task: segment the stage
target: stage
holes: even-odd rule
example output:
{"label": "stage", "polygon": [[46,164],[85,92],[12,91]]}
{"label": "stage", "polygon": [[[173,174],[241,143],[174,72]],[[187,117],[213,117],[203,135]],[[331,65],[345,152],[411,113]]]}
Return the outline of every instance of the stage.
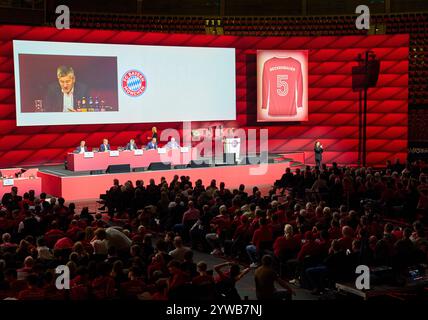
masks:
{"label": "stage", "polygon": [[206,186],[212,179],[216,179],[218,184],[223,181],[228,189],[238,188],[240,184],[244,184],[249,192],[253,186],[271,185],[278,179],[279,179],[288,167],[294,168],[301,167],[304,163],[304,153],[285,153],[283,154],[270,154],[268,163],[254,164],[219,165],[195,168],[185,168],[166,170],[150,170],[119,173],[109,173],[93,174],[89,171],[74,172],[69,170],[66,170],[64,166],[46,166],[39,168],[38,176],[42,181],[42,190],[49,195],[57,197],[62,197],[69,201],[78,201],[96,199],[113,185],[113,179],[119,179],[121,184],[129,180],[135,184],[135,180],[143,180],[146,185],[148,184],[150,179],[154,179],[156,183],[160,183],[161,177],[165,177],[167,181],[171,181],[175,175],[182,176],[189,176],[193,182],[200,178]]}

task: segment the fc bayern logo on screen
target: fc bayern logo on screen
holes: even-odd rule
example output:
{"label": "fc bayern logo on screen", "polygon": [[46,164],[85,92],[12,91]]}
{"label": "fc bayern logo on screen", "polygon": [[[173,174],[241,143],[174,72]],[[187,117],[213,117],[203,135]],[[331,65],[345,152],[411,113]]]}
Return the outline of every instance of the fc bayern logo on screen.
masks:
{"label": "fc bayern logo on screen", "polygon": [[125,93],[130,96],[133,97],[137,97],[141,95],[145,92],[146,88],[146,79],[144,75],[140,71],[134,70],[130,70],[125,73],[122,78],[122,87]]}

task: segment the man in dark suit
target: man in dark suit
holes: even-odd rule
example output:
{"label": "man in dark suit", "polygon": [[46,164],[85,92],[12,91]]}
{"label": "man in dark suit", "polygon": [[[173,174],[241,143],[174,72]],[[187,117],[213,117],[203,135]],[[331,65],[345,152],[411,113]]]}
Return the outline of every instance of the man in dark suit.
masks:
{"label": "man in dark suit", "polygon": [[5,193],[2,198],[1,201],[2,205],[11,211],[20,208],[19,206],[19,202],[22,201],[22,197],[18,195],[18,188],[15,186],[13,186],[10,193]]}
{"label": "man in dark suit", "polygon": [[44,102],[45,112],[75,112],[79,101],[84,97],[88,97],[87,86],[81,83],[76,83],[76,79],[73,68],[68,66],[60,66],[57,70],[58,83],[53,83],[48,86],[47,95]]}
{"label": "man in dark suit", "polygon": [[146,147],[147,150],[153,149],[157,149],[157,144],[156,140],[157,140],[156,138],[152,138],[152,141],[149,142]]}
{"label": "man in dark suit", "polygon": [[83,153],[88,151],[88,150],[85,144],[86,143],[83,139],[80,143],[80,144],[74,151],[74,153]]}
{"label": "man in dark suit", "polygon": [[292,172],[291,174],[291,170],[290,168],[286,168],[286,172],[283,174],[281,178],[278,182],[278,186],[284,188],[284,189],[288,187],[293,187],[294,180],[294,176]]}
{"label": "man in dark suit", "polygon": [[126,145],[125,150],[134,150],[138,149],[138,148],[136,144],[134,139],[130,139],[130,142]]}
{"label": "man in dark suit", "polygon": [[110,149],[111,151],[110,146],[108,142],[108,139],[103,139],[103,143],[100,146],[99,151],[102,152],[110,151]]}
{"label": "man in dark suit", "polygon": [[315,159],[316,163],[316,167],[319,169],[321,169],[322,159],[323,148],[322,144],[318,141],[317,140],[314,147]]}

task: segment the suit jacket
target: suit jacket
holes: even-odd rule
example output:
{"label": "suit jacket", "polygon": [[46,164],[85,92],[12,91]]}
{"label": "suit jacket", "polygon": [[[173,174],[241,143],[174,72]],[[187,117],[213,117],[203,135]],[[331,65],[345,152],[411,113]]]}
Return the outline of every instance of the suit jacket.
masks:
{"label": "suit jacket", "polygon": [[170,141],[169,141],[166,146],[167,149],[179,149],[180,147],[180,146],[175,140],[174,142]]}
{"label": "suit jacket", "polygon": [[107,144],[107,149],[104,144],[101,144],[99,150],[101,152],[110,151],[111,149],[110,150],[110,146],[111,145]]}
{"label": "suit jacket", "polygon": [[[128,143],[125,148],[125,150],[131,150],[131,143]],[[139,148],[137,146],[135,142],[133,145],[134,150]]]}
{"label": "suit jacket", "polygon": [[[81,148],[79,145],[74,151],[74,153],[80,153],[81,149]],[[86,146],[84,146],[84,152],[87,152],[88,150]]]}
{"label": "suit jacket", "polygon": [[153,144],[151,141],[147,144],[146,149],[146,150],[153,149],[157,149],[157,143]]}
{"label": "suit jacket", "polygon": [[323,148],[319,147],[315,147],[314,149],[315,155],[315,160],[319,160],[320,161],[322,160],[322,156]]}
{"label": "suit jacket", "polygon": [[[56,82],[49,85],[48,87],[47,94],[43,103],[43,105],[45,112],[63,112],[63,94],[59,85],[60,84]],[[73,103],[75,110],[77,107],[77,101],[82,99],[82,97],[86,97],[88,100],[88,91],[86,85],[82,84],[83,83],[76,82],[74,86],[73,97]]]}

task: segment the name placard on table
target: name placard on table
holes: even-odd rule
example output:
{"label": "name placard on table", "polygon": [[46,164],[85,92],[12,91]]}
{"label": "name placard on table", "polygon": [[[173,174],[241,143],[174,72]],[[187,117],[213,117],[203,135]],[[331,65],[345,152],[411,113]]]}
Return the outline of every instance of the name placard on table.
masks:
{"label": "name placard on table", "polygon": [[3,186],[13,186],[14,184],[14,179],[3,179]]}
{"label": "name placard on table", "polygon": [[119,151],[117,150],[112,150],[114,151],[109,151],[110,158],[111,157],[119,157]]}
{"label": "name placard on table", "polygon": [[181,147],[180,149],[181,153],[188,153],[189,152],[189,148],[187,147]]}
{"label": "name placard on table", "polygon": [[84,158],[94,158],[94,152],[84,152]]}
{"label": "name placard on table", "polygon": [[143,149],[135,149],[134,152],[135,157],[136,156],[143,155]]}
{"label": "name placard on table", "polygon": [[158,148],[157,150],[159,154],[165,154],[166,152],[166,148]]}

